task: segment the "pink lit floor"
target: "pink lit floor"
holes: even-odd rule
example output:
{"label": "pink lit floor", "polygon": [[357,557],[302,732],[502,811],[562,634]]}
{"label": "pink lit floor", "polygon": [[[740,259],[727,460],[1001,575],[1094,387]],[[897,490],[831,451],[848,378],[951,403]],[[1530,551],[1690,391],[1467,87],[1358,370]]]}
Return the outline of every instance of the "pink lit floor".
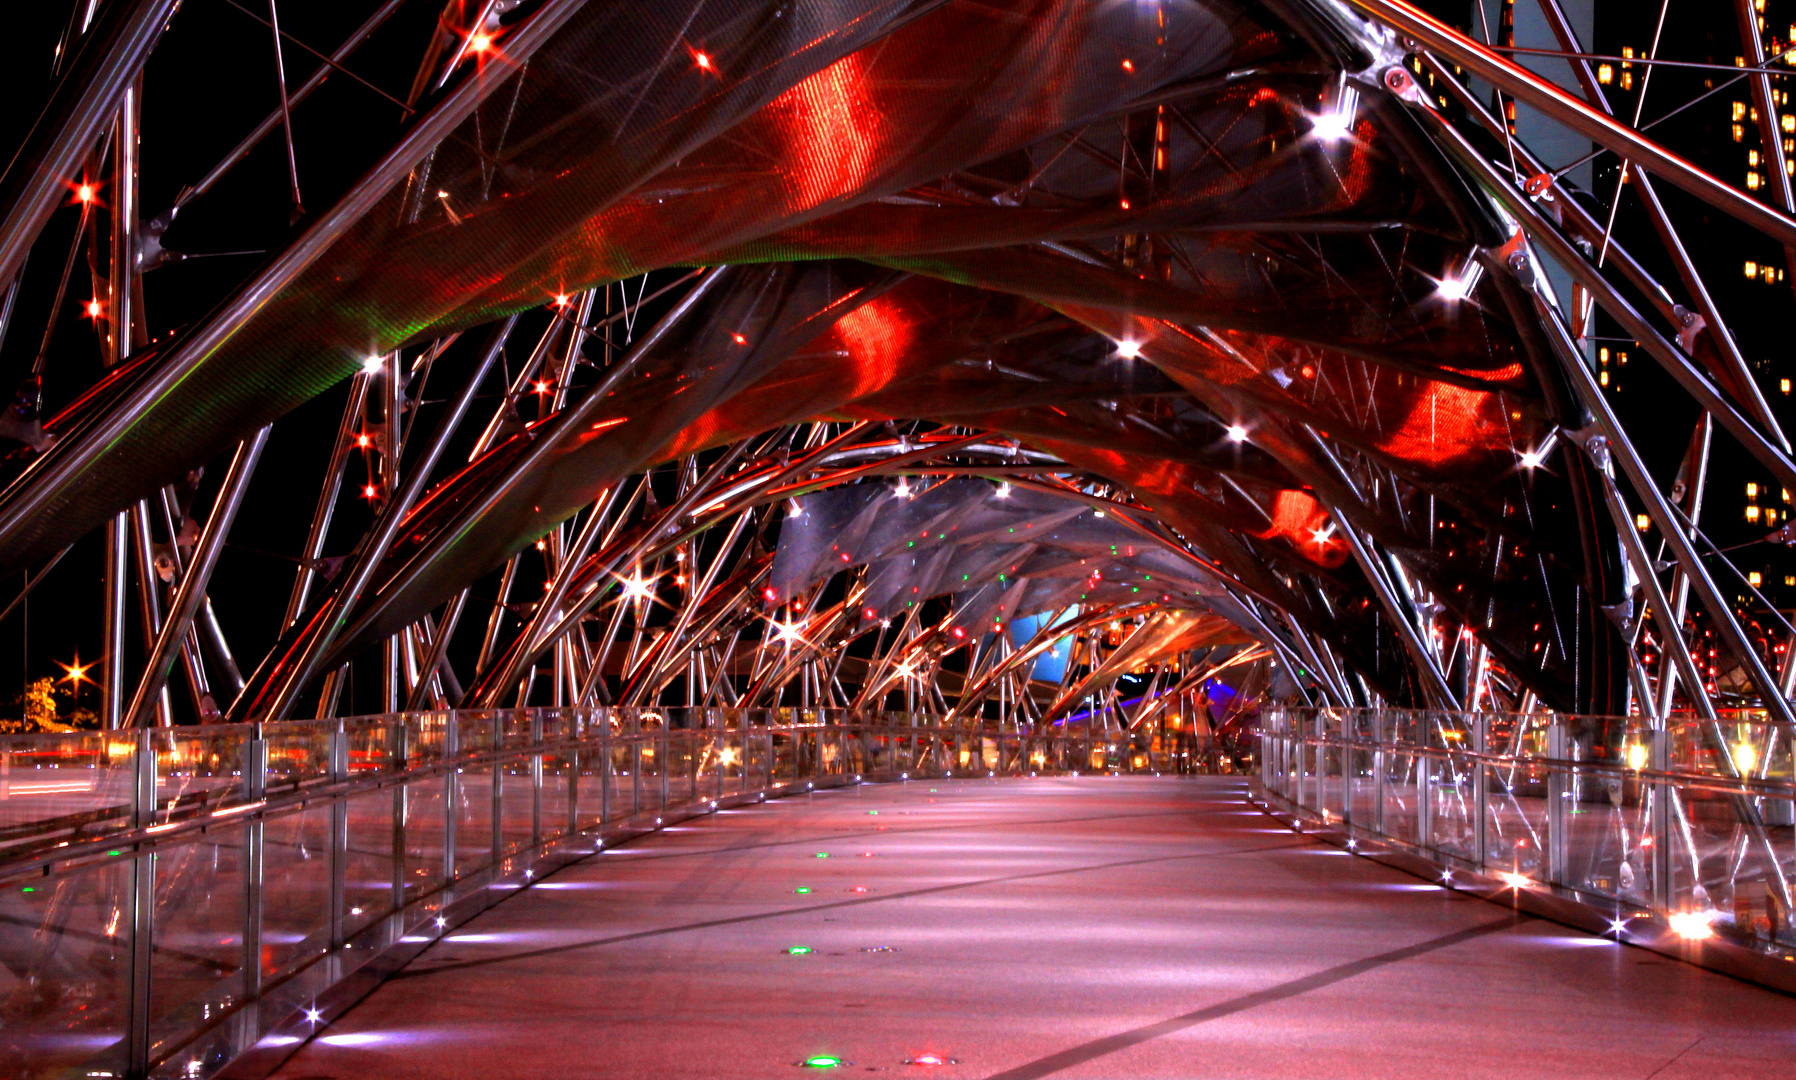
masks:
{"label": "pink lit floor", "polygon": [[[277,1075],[284,1080],[695,1078],[740,1080],[867,1073],[995,1080],[1123,1078],[1630,1078],[1724,1080],[1796,1076],[1796,1000],[1509,911],[1305,840],[1251,809],[1236,778],[959,780],[862,787],[789,799],[692,822],[562,871],[458,930],[300,1050]],[[819,1055],[845,1062],[828,1073],[796,1066]],[[957,1064],[905,1064],[929,1053]]]}

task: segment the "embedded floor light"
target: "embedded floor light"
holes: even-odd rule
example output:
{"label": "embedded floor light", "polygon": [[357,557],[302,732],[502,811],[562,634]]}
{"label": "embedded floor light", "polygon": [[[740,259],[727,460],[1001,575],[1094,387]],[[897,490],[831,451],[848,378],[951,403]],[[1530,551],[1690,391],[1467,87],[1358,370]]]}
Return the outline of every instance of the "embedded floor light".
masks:
{"label": "embedded floor light", "polygon": [[828,1055],[817,1055],[797,1063],[800,1067],[822,1069],[831,1069],[843,1067],[852,1063],[834,1056]]}
{"label": "embedded floor light", "polygon": [[788,946],[783,952],[788,955],[798,956],[811,954],[814,950],[811,946]]}
{"label": "embedded floor light", "polygon": [[1696,911],[1672,913],[1667,919],[1671,929],[1678,937],[1688,940],[1702,940],[1711,938],[1715,935],[1708,913]]}

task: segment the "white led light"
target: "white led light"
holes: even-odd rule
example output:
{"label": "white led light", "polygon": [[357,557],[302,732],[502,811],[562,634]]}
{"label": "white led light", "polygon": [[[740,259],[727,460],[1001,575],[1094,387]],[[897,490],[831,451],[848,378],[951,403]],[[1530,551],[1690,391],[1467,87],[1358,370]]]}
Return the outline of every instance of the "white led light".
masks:
{"label": "white led light", "polygon": [[379,355],[369,355],[362,362],[362,367],[363,371],[370,374],[374,374],[380,372],[384,365],[384,357]]}
{"label": "white led light", "polygon": [[1116,356],[1127,359],[1138,358],[1141,354],[1141,343],[1133,340],[1126,339],[1116,342]]}
{"label": "white led light", "polygon": [[1246,428],[1238,424],[1229,426],[1226,433],[1229,440],[1238,443],[1246,440],[1248,433]]}

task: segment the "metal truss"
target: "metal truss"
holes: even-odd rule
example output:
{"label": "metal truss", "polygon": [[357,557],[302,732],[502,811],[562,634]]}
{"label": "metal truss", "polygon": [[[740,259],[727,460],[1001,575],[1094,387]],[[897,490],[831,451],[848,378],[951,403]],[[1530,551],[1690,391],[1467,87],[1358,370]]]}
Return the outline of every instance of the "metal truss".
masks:
{"label": "metal truss", "polygon": [[[282,31],[278,8],[230,13],[266,41],[279,104],[159,207],[144,207],[140,112],[158,86],[145,60],[215,31],[213,14],[125,2],[71,20],[60,76],[0,198],[0,266],[12,352],[43,333],[7,429],[20,444],[0,506],[0,558],[32,588],[73,557],[104,562],[99,723],[109,727],[517,704],[904,707],[1049,725],[1081,706],[1126,729],[1197,693],[1223,664],[1314,705],[1718,714],[1716,686],[1787,724],[1795,648],[1767,653],[1740,620],[1699,523],[1711,437],[1727,437],[1796,489],[1791,451],[1654,184],[1665,184],[1796,248],[1774,96],[1757,36],[1748,77],[1775,166],[1770,203],[1721,183],[1618,116],[1555,0],[1540,3],[1579,84],[1568,90],[1397,0],[1316,6],[1013,4],[1030,19],[1061,18],[1125,58],[1044,82],[1007,67],[1010,121],[912,97],[862,70],[868,49],[972,94],[979,62],[1021,63],[1040,44],[994,39],[984,59],[931,57],[931,44],[982,19],[954,5],[870,1],[858,22],[801,10],[801,26],[756,38],[749,19],[697,13],[684,30],[567,1],[447,5],[403,96],[376,75],[413,5],[395,0],[362,11],[333,50]],[[294,227],[258,269],[200,294],[209,314],[176,333],[145,301],[146,274],[182,274],[175,222],[202,218],[239,171],[269,187]],[[1621,325],[1703,410],[1685,467],[1671,486],[1651,474],[1585,361],[1596,308]],[[244,505],[302,475],[314,512],[278,546],[298,570],[265,596],[278,641],[246,648],[213,600],[251,575],[231,548]],[[1519,140],[1489,94],[1519,103],[1623,159],[1657,237],[1628,236]],[[405,121],[332,190],[306,181],[305,119],[334,83],[402,108]],[[905,499],[938,500],[930,558],[888,544],[796,571],[805,544],[854,545]],[[85,390],[57,374],[79,342],[65,314],[86,245],[101,366]],[[1690,641],[1690,594],[1732,660],[1718,677]],[[1030,550],[980,528],[1007,515],[1058,532]],[[663,45],[623,60],[595,40],[624,31]],[[614,65],[604,86],[573,91],[574,63]],[[326,393],[342,406],[334,425],[295,410]],[[1045,681],[1033,663],[1062,648],[1079,656]],[[729,172],[733,153],[791,179]],[[584,137],[609,124],[624,142],[593,152]]]}

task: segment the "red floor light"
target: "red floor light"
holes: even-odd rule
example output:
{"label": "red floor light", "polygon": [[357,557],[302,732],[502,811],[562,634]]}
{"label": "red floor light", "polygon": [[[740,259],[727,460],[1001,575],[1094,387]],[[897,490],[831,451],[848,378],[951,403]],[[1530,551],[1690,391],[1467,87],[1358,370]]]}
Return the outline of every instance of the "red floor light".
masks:
{"label": "red floor light", "polygon": [[924,1053],[910,1059],[906,1059],[902,1064],[930,1067],[959,1064],[959,1060],[931,1053]]}

